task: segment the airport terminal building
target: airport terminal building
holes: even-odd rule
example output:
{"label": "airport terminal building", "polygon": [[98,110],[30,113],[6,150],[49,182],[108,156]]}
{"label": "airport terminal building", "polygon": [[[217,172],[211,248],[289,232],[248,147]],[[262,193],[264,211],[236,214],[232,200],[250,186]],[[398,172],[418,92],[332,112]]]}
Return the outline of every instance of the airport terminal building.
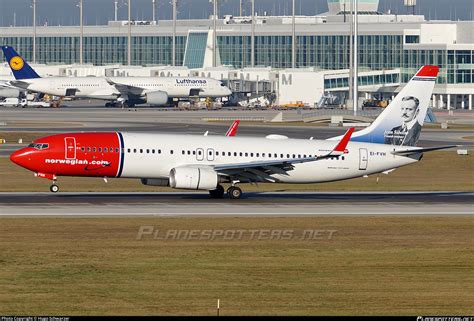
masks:
{"label": "airport terminal building", "polygon": [[[378,0],[360,0],[359,33],[359,70],[366,73],[375,72],[374,77],[365,80],[374,82],[365,84],[381,88],[389,84],[404,84],[422,64],[440,65],[441,69],[432,103],[434,108],[453,108],[472,109],[474,96],[474,21],[429,21],[418,15],[398,15],[378,12]],[[226,17],[217,21],[217,65],[235,69],[267,67],[277,70],[288,70],[292,65],[292,17],[257,16],[255,22],[254,66],[251,57],[251,17]],[[333,71],[348,69],[350,56],[349,44],[350,26],[346,0],[328,0],[329,12],[316,16],[296,16],[296,68],[329,74]],[[172,21],[135,22],[132,27],[132,44],[131,57],[132,65],[143,66],[166,66],[172,64]],[[84,63],[96,65],[127,64],[128,21],[114,21],[105,26],[84,26]],[[176,65],[198,70],[212,68],[213,20],[178,20],[177,25],[176,50]],[[80,27],[71,26],[44,26],[37,28],[36,59],[38,63],[74,64],[79,62]],[[28,60],[32,60],[33,40],[31,27],[0,28],[0,44],[15,46]],[[324,78],[325,90],[346,89],[347,76]],[[384,79],[385,71],[395,71],[397,79]]]}

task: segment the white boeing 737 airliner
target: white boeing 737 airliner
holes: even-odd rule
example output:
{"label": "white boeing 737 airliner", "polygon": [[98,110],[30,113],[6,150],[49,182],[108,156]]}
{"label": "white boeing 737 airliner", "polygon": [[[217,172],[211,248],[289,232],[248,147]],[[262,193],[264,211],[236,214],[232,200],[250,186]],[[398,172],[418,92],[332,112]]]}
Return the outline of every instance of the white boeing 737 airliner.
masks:
{"label": "white boeing 737 airliner", "polygon": [[285,139],[281,136],[269,136],[273,138],[208,136],[120,132],[66,133],[37,139],[30,145],[13,153],[10,158],[15,163],[34,172],[36,176],[52,180],[51,192],[56,192],[60,189],[56,183],[59,176],[119,177],[140,179],[144,185],[168,186],[180,189],[208,190],[211,196],[217,198],[225,196],[222,183],[231,184],[226,193],[230,198],[237,199],[243,194],[238,185],[259,182],[300,184],[326,182],[349,179],[387,171],[420,161],[424,152],[453,147],[449,146],[430,148],[416,147],[438,72],[438,67],[424,65],[390,104],[370,126],[356,133],[350,128],[344,136],[326,140]]}

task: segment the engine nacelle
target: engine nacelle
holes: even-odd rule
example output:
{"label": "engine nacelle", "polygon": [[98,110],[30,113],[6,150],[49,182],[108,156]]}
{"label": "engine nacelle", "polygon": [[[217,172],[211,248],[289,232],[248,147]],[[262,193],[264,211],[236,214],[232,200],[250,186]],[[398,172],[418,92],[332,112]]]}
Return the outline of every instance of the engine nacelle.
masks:
{"label": "engine nacelle", "polygon": [[146,93],[146,103],[150,104],[151,105],[157,105],[161,106],[162,105],[166,105],[168,101],[168,97],[169,98],[167,93],[163,91],[154,91],[156,92],[152,92]]}
{"label": "engine nacelle", "polygon": [[11,88],[0,88],[0,97],[5,98],[18,98],[20,95],[20,90]]}
{"label": "engine nacelle", "polygon": [[169,179],[165,178],[151,178],[153,179],[147,178],[143,178],[142,177],[141,182],[143,185],[154,186],[169,186]]}
{"label": "engine nacelle", "polygon": [[218,182],[218,177],[217,173],[213,170],[208,168],[194,167],[179,167],[177,168],[173,168],[170,172],[170,186],[173,188],[187,189],[206,190],[212,190],[216,189]]}

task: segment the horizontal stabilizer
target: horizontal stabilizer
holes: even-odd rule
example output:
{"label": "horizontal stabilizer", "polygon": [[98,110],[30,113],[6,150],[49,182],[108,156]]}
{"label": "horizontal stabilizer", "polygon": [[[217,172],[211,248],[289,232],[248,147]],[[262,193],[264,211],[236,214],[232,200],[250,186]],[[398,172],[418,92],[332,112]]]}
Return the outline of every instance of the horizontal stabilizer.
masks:
{"label": "horizontal stabilizer", "polygon": [[415,154],[439,150],[448,149],[456,147],[459,147],[459,145],[452,145],[448,146],[444,146],[427,148],[420,148],[403,150],[399,150],[391,152],[392,154],[400,156],[409,156]]}

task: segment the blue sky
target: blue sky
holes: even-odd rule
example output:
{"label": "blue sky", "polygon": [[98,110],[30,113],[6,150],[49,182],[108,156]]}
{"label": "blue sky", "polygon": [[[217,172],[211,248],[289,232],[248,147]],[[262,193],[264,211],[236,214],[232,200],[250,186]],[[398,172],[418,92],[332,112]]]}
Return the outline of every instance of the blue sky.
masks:
{"label": "blue sky", "polygon": [[[418,0],[417,13],[424,14],[427,18],[436,19],[472,20],[474,15],[474,1],[470,0]],[[67,25],[78,24],[79,18],[77,4],[80,0],[37,0],[38,6],[38,24],[61,25]],[[0,26],[6,26],[13,25],[16,14],[16,25],[31,25],[31,0],[0,0]],[[84,0],[85,24],[104,24],[109,20],[113,20],[113,0]],[[179,0],[179,18],[183,19],[194,18],[205,18],[210,14],[211,6],[208,0]],[[291,9],[291,0],[256,0],[256,9],[261,15],[263,12],[281,14],[289,14]],[[312,15],[327,11],[327,0],[297,0],[297,13]],[[138,20],[147,20],[151,19],[152,0],[132,0],[132,15]],[[403,5],[403,0],[380,0],[379,10],[385,12],[390,9],[394,13],[405,13],[407,9]],[[221,15],[226,14],[238,14],[239,0],[220,0]],[[158,6],[157,13],[158,19],[169,19],[171,15],[170,0],[157,0]],[[119,17],[125,20],[127,7],[122,5],[119,11]],[[250,1],[244,0],[245,10],[249,14]]]}

